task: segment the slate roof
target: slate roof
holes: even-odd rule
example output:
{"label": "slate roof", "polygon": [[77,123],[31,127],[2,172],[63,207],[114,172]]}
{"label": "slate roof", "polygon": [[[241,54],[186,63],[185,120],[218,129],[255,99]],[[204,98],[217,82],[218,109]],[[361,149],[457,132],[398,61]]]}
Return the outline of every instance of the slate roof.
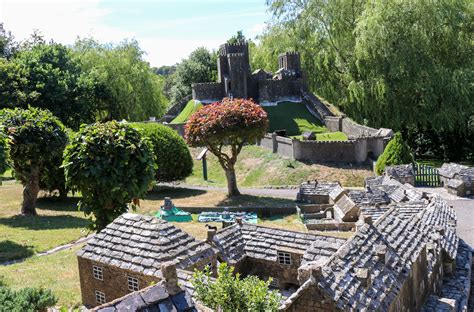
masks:
{"label": "slate roof", "polygon": [[223,260],[232,264],[240,261],[246,257],[271,261],[277,261],[277,250],[290,249],[294,252],[303,254],[304,259],[310,261],[320,258],[326,258],[333,254],[345,241],[344,239],[308,233],[297,232],[271,228],[251,224],[243,223],[242,225],[236,224],[218,231],[213,238],[213,241],[223,257]]}
{"label": "slate roof", "polygon": [[[170,294],[164,282],[162,281],[157,284],[131,293],[95,308],[91,311],[104,312],[138,311],[143,312],[196,312],[198,311],[192,298],[192,293],[187,288],[182,287],[180,292],[176,293]],[[182,275],[179,273],[180,283],[182,283]],[[189,277],[184,280],[189,280]]]}
{"label": "slate roof", "polygon": [[329,195],[333,189],[339,187],[340,189],[340,184],[337,182],[305,182],[300,185],[299,193],[302,195]]}
{"label": "slate roof", "polygon": [[[404,205],[393,206],[373,224],[366,223],[332,256],[321,266],[321,277],[317,279],[311,277],[302,287],[316,286],[332,299],[338,308],[342,310],[364,310],[371,311],[375,310],[386,311],[396,297],[404,282],[410,273],[411,267],[427,244],[432,244],[434,247],[428,259],[428,271],[431,272],[434,259],[443,249],[453,260],[456,256],[458,239],[455,233],[455,215],[453,210],[443,201],[438,197],[434,197],[428,206],[424,209],[414,206],[409,209]],[[368,270],[371,282],[369,287],[363,285],[356,273],[360,267]],[[381,248],[386,248],[385,261],[381,260],[376,251]],[[301,291],[297,291],[283,306],[291,306],[291,300],[295,300]],[[417,208],[421,209],[417,214]]]}
{"label": "slate roof", "polygon": [[87,243],[77,254],[77,256],[95,261],[148,275],[161,277],[161,264],[168,261],[175,261],[177,268],[184,269],[205,258],[211,257],[214,253],[213,248],[204,242],[198,240],[166,221],[150,216],[126,213],[116,219]]}
{"label": "slate roof", "polygon": [[369,188],[369,189],[362,191],[357,190],[353,190],[348,192],[349,197],[357,204],[375,205],[376,204],[388,204],[391,202],[389,197],[386,192],[380,189],[374,188]]}
{"label": "slate roof", "polygon": [[406,177],[410,177],[414,176],[414,172],[413,167],[411,164],[404,164],[406,165],[402,165],[388,166],[384,169],[385,175],[395,177],[405,178]]}
{"label": "slate roof", "polygon": [[444,177],[450,178],[454,178],[455,174],[459,174],[463,169],[468,169],[469,167],[462,165],[454,163],[444,163],[440,169],[439,167],[439,174]]}

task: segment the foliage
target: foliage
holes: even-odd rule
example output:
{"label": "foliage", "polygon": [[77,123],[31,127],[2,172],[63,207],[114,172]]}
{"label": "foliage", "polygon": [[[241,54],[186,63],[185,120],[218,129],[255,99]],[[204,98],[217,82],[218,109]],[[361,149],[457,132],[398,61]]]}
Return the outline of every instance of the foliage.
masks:
{"label": "foliage", "polygon": [[376,172],[379,176],[382,174],[386,166],[398,165],[405,164],[409,164],[413,162],[413,158],[409,146],[402,140],[402,136],[398,131],[387,145],[382,155],[380,155],[376,163]]}
{"label": "foliage", "polygon": [[208,307],[217,311],[230,312],[257,311],[261,312],[278,311],[281,297],[277,290],[269,291],[269,285],[271,281],[264,281],[260,280],[255,276],[251,276],[241,279],[239,274],[233,274],[234,269],[225,263],[221,263],[218,268],[218,277],[214,280],[211,279],[211,275],[209,269],[203,272],[195,271],[193,276],[192,283],[195,289],[196,298]]}
{"label": "foliage", "polygon": [[199,101],[191,99],[186,105],[177,117],[170,122],[173,124],[183,123],[187,122],[190,116],[203,106]]}
{"label": "foliage", "polygon": [[94,219],[91,218],[91,228],[99,231],[121,214],[127,211],[129,204],[133,201],[130,208],[135,209],[138,199],[143,197],[154,178],[154,172],[155,162],[153,154],[153,146],[147,138],[141,136],[140,132],[134,129],[130,125],[113,121],[105,123],[98,123],[87,126],[82,126],[79,132],[74,137],[64,153],[64,165],[67,186],[82,193],[82,198],[77,207],[88,216],[94,215]]}
{"label": "foliage", "polygon": [[260,44],[253,53],[252,62],[260,67],[275,69],[277,54],[286,50],[300,51],[304,70],[308,73],[309,88],[336,105],[358,122],[366,120],[371,127],[387,127],[402,132],[419,154],[428,150],[419,145],[429,146],[432,154],[455,160],[463,159],[470,149],[458,150],[462,146],[468,145],[469,135],[467,131],[468,120],[474,113],[472,80],[474,75],[474,50],[472,44],[472,36],[474,12],[469,0],[449,1],[431,1],[359,0],[323,1],[267,0],[274,19],[260,39]]}
{"label": "foliage", "polygon": [[93,104],[97,86],[91,77],[86,73],[82,71],[79,63],[73,57],[70,49],[60,44],[52,43],[35,45],[30,48],[21,50],[10,60],[0,59],[0,107],[10,108],[14,107],[27,108],[29,105],[49,110],[64,123],[71,127],[78,127],[81,122],[89,122],[93,120]]}
{"label": "foliage", "polygon": [[101,96],[96,108],[96,121],[114,120],[142,121],[151,116],[159,117],[163,115],[168,104],[167,100],[162,92],[164,81],[162,77],[155,74],[147,62],[143,60],[144,53],[140,48],[137,41],[124,41],[116,45],[106,44],[101,44],[92,39],[77,40],[73,48],[74,54],[80,63],[82,71],[89,73],[95,80],[100,82],[101,89],[99,91]]}
{"label": "foliage", "polygon": [[172,103],[176,103],[186,96],[191,94],[191,85],[194,83],[215,81],[217,78],[217,54],[209,51],[205,48],[201,47],[193,51],[188,58],[183,60],[181,63],[177,64],[175,72],[167,78],[165,85],[165,92]]}
{"label": "foliage", "polygon": [[[237,160],[238,155],[245,143],[253,143],[262,138],[266,132],[268,125],[267,113],[258,105],[251,100],[241,99],[233,99],[225,98],[222,101],[207,105],[195,112],[188,121],[185,128],[185,134],[188,144],[195,147],[205,146],[217,157],[223,169],[225,170],[228,183],[228,192],[229,196],[240,194],[237,188],[234,166]],[[226,145],[230,145],[230,153],[226,153],[222,148]]]}
{"label": "foliage", "polygon": [[40,185],[40,179],[44,180],[48,180],[56,179],[55,175],[60,164],[59,160],[67,143],[67,136],[64,127],[60,121],[48,111],[37,108],[21,109],[17,108],[15,109],[5,109],[0,111],[0,121],[5,127],[6,132],[10,139],[10,156],[13,170],[15,171],[15,177],[25,186],[24,199],[22,213],[27,214],[36,214],[35,209],[36,198]]}
{"label": "foliage", "polygon": [[153,149],[156,159],[156,168],[157,166],[155,177],[158,182],[168,182],[177,180],[181,180],[187,177],[192,173],[193,163],[190,152],[183,138],[174,130],[166,126],[156,123],[136,123],[132,125],[138,129],[142,130],[143,134],[149,138],[153,145]]}
{"label": "foliage", "polygon": [[15,53],[18,47],[16,41],[15,43],[14,38],[10,31],[8,31],[4,28],[4,24],[0,22],[0,58],[2,57],[7,58],[7,59],[12,57]]}
{"label": "foliage", "polygon": [[0,311],[10,312],[39,311],[46,311],[47,308],[56,305],[57,299],[50,290],[46,290],[42,288],[25,288],[18,290],[13,290],[0,282],[0,303],[1,301]]}
{"label": "foliage", "polygon": [[9,158],[7,137],[0,128],[0,175],[1,175],[6,172],[7,169],[9,168],[8,161]]}

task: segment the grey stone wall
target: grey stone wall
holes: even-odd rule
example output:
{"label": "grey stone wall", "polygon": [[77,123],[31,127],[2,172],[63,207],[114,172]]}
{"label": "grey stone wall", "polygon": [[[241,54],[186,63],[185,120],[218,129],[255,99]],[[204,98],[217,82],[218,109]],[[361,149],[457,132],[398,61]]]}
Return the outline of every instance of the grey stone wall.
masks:
{"label": "grey stone wall", "polygon": [[332,132],[337,132],[341,131],[342,133],[342,123],[343,117],[337,116],[326,116],[324,119],[325,126]]}
{"label": "grey stone wall", "polygon": [[301,95],[303,100],[311,109],[319,114],[321,121],[322,119],[323,121],[326,116],[333,116],[332,112],[312,93],[304,91],[303,89],[300,89]]}
{"label": "grey stone wall", "polygon": [[326,296],[323,292],[315,287],[309,287],[303,291],[300,295],[291,305],[281,308],[280,311],[295,312],[337,312],[342,311],[337,308],[333,301]]}
{"label": "grey stone wall", "polygon": [[350,137],[375,136],[378,131],[378,129],[376,129],[358,124],[351,120],[347,118],[343,118],[342,123],[342,129],[341,131],[348,135]]}
{"label": "grey stone wall", "polygon": [[192,84],[192,98],[201,101],[220,101],[224,97],[224,93],[223,84],[218,82],[211,82],[207,83],[196,83]]}
{"label": "grey stone wall", "polygon": [[258,94],[259,98],[259,102],[273,102],[278,101],[285,98],[292,97],[300,97],[300,91],[302,84],[302,80],[300,79],[294,81],[288,80],[277,80],[268,79],[264,80],[259,80],[259,90]]}

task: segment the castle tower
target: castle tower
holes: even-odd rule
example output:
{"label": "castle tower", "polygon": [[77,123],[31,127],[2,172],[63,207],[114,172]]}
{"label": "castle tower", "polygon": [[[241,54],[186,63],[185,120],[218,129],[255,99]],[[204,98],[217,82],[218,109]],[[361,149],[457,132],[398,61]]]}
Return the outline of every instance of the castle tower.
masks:
{"label": "castle tower", "polygon": [[248,49],[248,44],[245,42],[241,42],[234,44],[227,43],[221,46],[219,50],[218,67],[218,82],[223,83],[224,87],[225,95],[228,96],[247,98],[247,85],[250,74],[249,56]]}
{"label": "castle tower", "polygon": [[279,69],[282,69],[290,71],[294,71],[296,75],[296,77],[301,77],[301,71],[300,54],[297,52],[286,52],[279,55],[278,58],[279,65]]}

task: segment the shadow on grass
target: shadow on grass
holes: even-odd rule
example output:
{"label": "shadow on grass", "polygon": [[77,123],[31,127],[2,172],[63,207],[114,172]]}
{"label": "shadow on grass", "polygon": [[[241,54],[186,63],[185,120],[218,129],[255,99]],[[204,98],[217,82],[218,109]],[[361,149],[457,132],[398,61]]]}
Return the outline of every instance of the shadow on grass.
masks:
{"label": "shadow on grass", "polygon": [[6,218],[0,218],[0,225],[2,225],[14,228],[23,228],[33,230],[49,230],[60,229],[81,228],[85,228],[88,224],[88,220],[81,218],[73,216],[66,215],[54,216],[22,216],[19,215]]}
{"label": "shadow on grass", "polygon": [[48,196],[44,197],[38,197],[37,202],[36,208],[43,210],[60,211],[78,211],[77,204],[81,198],[79,197],[73,197],[61,198],[57,196]]}
{"label": "shadow on grass", "polygon": [[0,241],[0,262],[17,259],[29,257],[33,255],[34,253],[32,249],[32,246],[28,246],[20,245],[12,241],[8,240],[4,241]]}
{"label": "shadow on grass", "polygon": [[290,199],[270,197],[259,196],[249,195],[238,195],[240,196],[227,197],[219,202],[218,202],[217,206],[236,206],[249,207],[253,206],[258,207],[295,207],[295,202]]}
{"label": "shadow on grass", "polygon": [[148,192],[144,199],[149,200],[164,200],[165,197],[170,197],[173,199],[185,198],[189,197],[202,195],[208,192],[204,190],[198,190],[179,187],[171,187],[161,186],[159,187],[155,187],[152,191]]}

